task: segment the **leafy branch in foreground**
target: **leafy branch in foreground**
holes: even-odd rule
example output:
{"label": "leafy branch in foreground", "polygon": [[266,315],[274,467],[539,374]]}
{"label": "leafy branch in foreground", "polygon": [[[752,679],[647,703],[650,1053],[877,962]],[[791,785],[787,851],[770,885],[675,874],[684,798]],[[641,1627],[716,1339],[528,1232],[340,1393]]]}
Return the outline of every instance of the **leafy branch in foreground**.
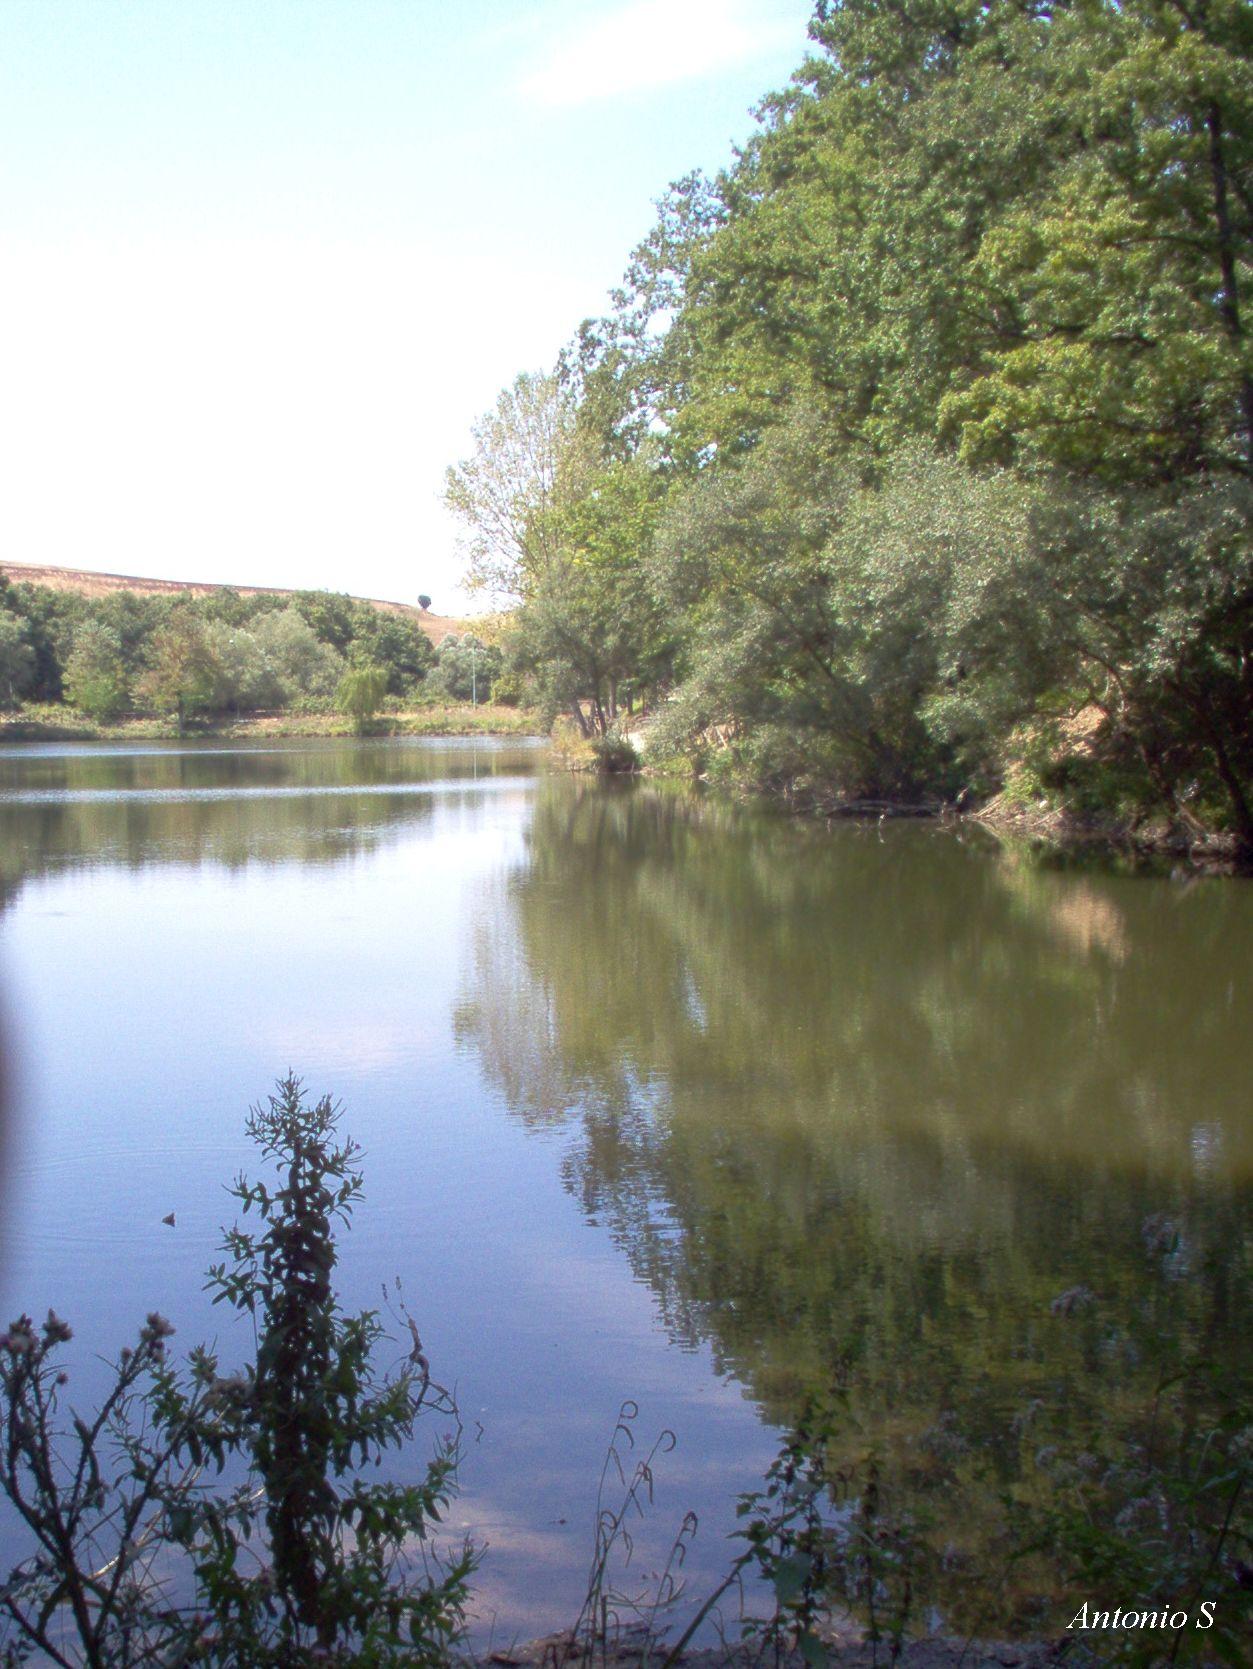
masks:
{"label": "leafy branch in foreground", "polygon": [[161,1387],[171,1384],[164,1341],[174,1330],[160,1314],[150,1314],[134,1348],[123,1349],[109,1393],[90,1421],[61,1408],[67,1375],[54,1358],[73,1333],[51,1310],[41,1328],[22,1315],[0,1339],[0,1393],[2,1397],[3,1491],[36,1543],[36,1551],[14,1566],[0,1592],[0,1611],[7,1625],[3,1661],[12,1666],[36,1650],[58,1665],[124,1665],[160,1661],[186,1628],[177,1611],[168,1605],[152,1570],[166,1508],[195,1487],[179,1459],[191,1425],[199,1425],[217,1453],[206,1390],[194,1386],[183,1398],[183,1420],[148,1419],[165,1400]]}
{"label": "leafy branch in foreground", "polygon": [[[255,1362],[224,1376],[216,1355],[200,1348],[181,1371],[167,1361],[168,1321],[151,1314],[135,1349],[123,1350],[102,1408],[89,1422],[59,1407],[67,1377],[55,1358],[71,1330],[52,1313],[40,1331],[24,1316],[0,1340],[0,1484],[38,1545],[0,1590],[0,1610],[8,1625],[3,1662],[16,1665],[37,1650],[58,1665],[125,1669],[146,1663],[270,1666],[443,1663],[460,1628],[473,1551],[465,1545],[445,1568],[412,1563],[453,1489],[458,1439],[445,1439],[418,1483],[363,1483],[357,1470],[408,1443],[423,1407],[457,1415],[449,1394],[433,1385],[415,1325],[405,1313],[413,1348],[401,1372],[383,1377],[372,1364],[383,1330],[376,1312],[343,1315],[333,1291],[336,1220],[346,1225],[361,1191],[357,1144],[336,1138],[339,1111],[327,1097],[306,1107],[299,1081],[290,1074],[249,1120],[249,1133],[277,1169],[277,1182],[237,1181],[232,1191],[246,1213],[257,1210],[259,1230],[226,1232],[227,1261],[208,1272],[213,1297],[254,1318],[258,1339]],[[208,1465],[235,1478],[226,1490],[203,1482]]]}

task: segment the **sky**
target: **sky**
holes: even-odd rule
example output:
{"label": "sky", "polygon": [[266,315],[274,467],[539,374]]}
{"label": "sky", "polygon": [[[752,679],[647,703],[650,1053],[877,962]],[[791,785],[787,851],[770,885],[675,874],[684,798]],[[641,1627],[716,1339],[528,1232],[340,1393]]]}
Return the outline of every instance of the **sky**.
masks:
{"label": "sky", "polygon": [[455,524],[440,502],[444,469],[471,450],[470,426],[518,372],[549,367],[582,318],[601,312],[668,183],[696,166],[715,171],[753,131],[751,108],[801,63],[812,0],[170,0],[0,0],[0,554],[6,560],[184,579],[339,590],[405,601],[427,592],[441,614],[466,610]]}

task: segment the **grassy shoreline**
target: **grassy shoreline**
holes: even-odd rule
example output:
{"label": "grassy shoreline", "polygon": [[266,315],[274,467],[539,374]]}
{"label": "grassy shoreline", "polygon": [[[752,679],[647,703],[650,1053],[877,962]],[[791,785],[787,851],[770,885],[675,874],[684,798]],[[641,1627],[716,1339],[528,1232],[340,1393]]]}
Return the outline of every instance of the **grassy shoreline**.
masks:
{"label": "grassy shoreline", "polygon": [[[256,713],[224,716],[188,723],[181,734],[174,718],[162,716],[136,716],[108,723],[95,721],[72,709],[48,706],[26,709],[0,718],[0,743],[59,741],[110,741],[280,738],[287,737],[351,737],[358,733],[351,717],[337,713]],[[366,738],[413,736],[532,736],[543,733],[536,715],[530,709],[466,704],[434,704],[378,714],[365,728]]]}

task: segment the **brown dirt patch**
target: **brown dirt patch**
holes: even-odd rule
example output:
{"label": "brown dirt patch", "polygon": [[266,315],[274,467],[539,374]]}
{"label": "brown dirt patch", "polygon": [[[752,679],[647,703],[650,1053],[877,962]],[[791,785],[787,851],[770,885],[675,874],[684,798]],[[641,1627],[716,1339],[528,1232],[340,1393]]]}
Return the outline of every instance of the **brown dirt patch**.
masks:
{"label": "brown dirt patch", "polygon": [[[27,583],[58,591],[68,591],[91,597],[101,597],[117,591],[125,591],[140,595],[176,595],[205,596],[228,589],[241,596],[265,595],[291,598],[295,594],[291,589],[243,585],[228,586],[206,582],[154,579],[71,568],[4,561],[0,563],[0,573],[13,583]],[[446,636],[466,629],[467,622],[451,617],[439,616],[416,606],[382,599],[353,597],[354,601],[365,602],[385,612],[414,618],[436,648]]]}

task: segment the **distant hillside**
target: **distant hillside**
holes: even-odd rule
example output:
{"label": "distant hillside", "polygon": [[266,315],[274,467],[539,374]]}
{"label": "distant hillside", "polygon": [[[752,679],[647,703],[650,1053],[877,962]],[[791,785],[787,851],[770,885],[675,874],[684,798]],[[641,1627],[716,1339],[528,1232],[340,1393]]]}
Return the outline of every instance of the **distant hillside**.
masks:
{"label": "distant hillside", "polygon": [[[241,596],[267,595],[289,597],[295,594],[291,589],[246,585],[228,586],[210,583],[146,578],[63,567],[0,561],[0,574],[14,583],[25,583],[98,597],[113,591],[128,591],[143,595],[172,595],[181,593],[200,597],[229,589]],[[439,616],[415,606],[376,598],[357,598],[385,612],[413,617],[435,647],[450,633],[463,631],[466,623],[456,618]]]}

